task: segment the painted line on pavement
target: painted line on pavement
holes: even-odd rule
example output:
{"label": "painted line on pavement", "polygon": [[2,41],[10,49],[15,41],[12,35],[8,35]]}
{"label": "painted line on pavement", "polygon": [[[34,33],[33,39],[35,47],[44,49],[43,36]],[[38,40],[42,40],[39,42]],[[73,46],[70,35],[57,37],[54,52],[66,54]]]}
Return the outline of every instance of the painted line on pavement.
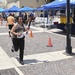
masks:
{"label": "painted line on pavement", "polygon": [[[48,30],[44,28],[37,28],[39,27],[35,28],[37,27],[31,27],[33,28],[41,31],[44,32],[50,33],[58,36],[67,37],[64,35],[62,35],[54,33],[55,32],[62,31],[59,29],[54,29]],[[70,37],[74,39],[75,39],[74,37]]]}
{"label": "painted line on pavement", "polygon": [[24,75],[14,63],[6,53],[0,46],[0,70],[6,69],[15,68],[15,69],[19,74],[20,75]]}
{"label": "painted line on pavement", "polygon": [[12,61],[11,62],[9,57],[1,47],[0,48],[0,69],[2,69],[11,68],[15,66],[13,65],[11,64],[13,64]]}
{"label": "painted line on pavement", "polygon": [[0,33],[0,35],[8,35],[8,33]]}
{"label": "painted line on pavement", "polygon": [[[34,33],[41,33],[43,31],[32,31]],[[9,33],[0,33],[0,35],[9,35]],[[29,34],[30,32],[31,31],[28,32]]]}
{"label": "painted line on pavement", "polygon": [[5,26],[0,26],[0,28],[8,28]]}
{"label": "painted line on pavement", "polygon": [[[45,32],[53,34],[58,36],[65,37],[66,39],[66,35],[57,34],[49,31],[45,31]],[[75,38],[71,36],[72,39],[75,39]]]}
{"label": "painted line on pavement", "polygon": [[[67,37],[64,35],[62,35],[54,33],[52,32],[57,32],[59,30],[57,29],[51,30],[47,31],[49,30],[42,28],[31,27],[33,26],[30,27],[33,28],[37,30],[40,30],[38,31],[31,31],[34,33],[45,32],[53,34],[58,36]],[[8,33],[0,33],[0,35],[8,35]],[[74,37],[70,37],[73,39],[75,39]],[[30,33],[29,31],[28,33]]]}

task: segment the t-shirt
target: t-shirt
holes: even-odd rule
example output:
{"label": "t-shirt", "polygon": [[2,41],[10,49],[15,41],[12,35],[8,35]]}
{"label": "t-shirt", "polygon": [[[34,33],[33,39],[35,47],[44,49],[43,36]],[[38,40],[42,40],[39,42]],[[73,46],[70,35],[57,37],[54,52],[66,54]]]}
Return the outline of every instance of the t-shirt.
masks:
{"label": "t-shirt", "polygon": [[32,13],[31,12],[29,16],[31,17],[34,17],[34,14]]}
{"label": "t-shirt", "polygon": [[25,30],[24,26],[20,26],[17,22],[17,27],[15,31],[15,32],[20,33],[22,34],[19,36],[14,36],[14,38],[23,38],[25,35],[24,30],[25,32]]}

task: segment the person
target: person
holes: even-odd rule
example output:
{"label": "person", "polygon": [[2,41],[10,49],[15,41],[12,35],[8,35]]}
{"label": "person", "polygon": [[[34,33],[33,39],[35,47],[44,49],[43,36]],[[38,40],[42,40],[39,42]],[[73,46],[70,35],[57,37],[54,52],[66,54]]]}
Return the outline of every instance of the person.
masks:
{"label": "person", "polygon": [[6,15],[3,11],[2,14],[3,20],[7,21],[6,20],[7,16]]}
{"label": "person", "polygon": [[24,44],[25,40],[24,42],[25,38],[24,40],[25,36],[25,33],[23,32],[27,32],[26,33],[30,30],[29,29],[24,27],[23,22],[23,20],[21,16],[20,16],[16,19],[18,19],[18,21],[13,27],[11,30],[11,32],[13,40],[14,50],[16,51],[20,50],[19,56],[20,62],[23,66],[24,64],[23,60],[24,50]]}
{"label": "person", "polygon": [[28,24],[26,23],[27,19],[27,13],[25,13],[23,21],[24,24]]}
{"label": "person", "polygon": [[49,15],[52,20],[52,12],[50,10]]}
{"label": "person", "polygon": [[10,31],[12,28],[14,24],[14,20],[15,22],[14,18],[11,13],[10,13],[8,17],[7,16],[7,21],[6,26],[8,26],[9,30],[9,37],[11,37]]}
{"label": "person", "polygon": [[34,11],[32,12],[33,14],[32,22],[34,26],[35,25],[35,21],[36,15],[35,17],[35,12]]}
{"label": "person", "polygon": [[2,25],[2,19],[3,21],[1,14],[0,16],[0,25]]}
{"label": "person", "polygon": [[29,25],[28,23],[28,28],[30,28],[31,24],[31,22],[35,20],[34,14],[31,12],[28,17],[28,21]]}
{"label": "person", "polygon": [[73,22],[74,24],[75,22],[75,13],[74,11]]}
{"label": "person", "polygon": [[31,12],[28,16],[28,28],[30,28],[32,20],[31,16]]}
{"label": "person", "polygon": [[24,19],[24,16],[22,12],[19,12],[19,16],[23,17],[21,18]]}
{"label": "person", "polygon": [[43,17],[43,14],[41,12],[40,17]]}

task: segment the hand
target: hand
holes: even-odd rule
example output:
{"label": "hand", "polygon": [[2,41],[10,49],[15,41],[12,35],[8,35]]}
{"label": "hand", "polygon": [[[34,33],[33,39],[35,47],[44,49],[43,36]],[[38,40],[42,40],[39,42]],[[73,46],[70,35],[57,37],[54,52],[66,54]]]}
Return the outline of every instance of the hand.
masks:
{"label": "hand", "polygon": [[25,33],[28,34],[28,31]]}
{"label": "hand", "polygon": [[17,33],[17,36],[21,36],[23,34],[21,33]]}
{"label": "hand", "polygon": [[31,28],[29,27],[26,29],[29,30]]}

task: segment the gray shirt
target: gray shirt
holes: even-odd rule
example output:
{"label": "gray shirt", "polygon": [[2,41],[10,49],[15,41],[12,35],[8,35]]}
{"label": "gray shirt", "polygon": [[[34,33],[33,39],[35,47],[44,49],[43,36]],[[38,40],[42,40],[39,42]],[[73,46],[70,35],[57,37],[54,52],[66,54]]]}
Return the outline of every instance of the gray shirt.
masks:
{"label": "gray shirt", "polygon": [[25,32],[25,29],[23,23],[21,27],[17,22],[17,29],[16,27],[15,32],[20,33],[22,34],[19,36],[17,36],[13,35],[14,38],[23,38],[25,35],[24,30]]}

